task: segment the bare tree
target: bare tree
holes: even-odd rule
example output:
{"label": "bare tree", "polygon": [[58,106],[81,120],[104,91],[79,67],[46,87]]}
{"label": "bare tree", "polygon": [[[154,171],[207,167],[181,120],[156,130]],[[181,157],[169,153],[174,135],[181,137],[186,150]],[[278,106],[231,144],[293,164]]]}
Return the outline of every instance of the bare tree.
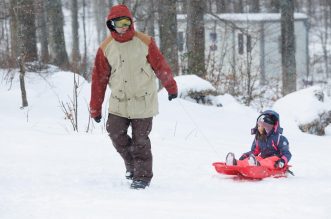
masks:
{"label": "bare tree", "polygon": [[21,108],[27,107],[28,106],[27,95],[25,85],[25,66],[24,61],[25,59],[25,55],[22,53],[17,59],[18,65],[19,63],[20,71],[20,76],[19,74],[20,84],[21,94],[22,104]]}
{"label": "bare tree", "polygon": [[97,32],[98,42],[101,43],[105,38],[107,34],[107,29],[105,23],[106,18],[108,11],[109,3],[111,2],[104,0],[97,0],[92,2],[95,19],[96,28]]}
{"label": "bare tree", "polygon": [[1,27],[0,32],[0,43],[2,46],[0,49],[0,66],[5,67],[9,67],[10,61],[10,35],[8,28],[9,26],[8,24],[10,19],[9,18],[10,7],[9,2],[5,1],[7,0],[2,0],[0,3],[1,7],[0,12],[0,23]]}
{"label": "bare tree", "polygon": [[177,5],[177,12],[180,14],[187,14],[187,5],[189,0],[178,0],[176,1]]}
{"label": "bare tree", "polygon": [[[13,34],[17,34],[12,39],[17,41],[12,42],[16,59],[18,54],[24,54],[25,60],[23,61],[34,61],[38,60],[37,46],[36,41],[36,35],[35,14],[33,0],[11,0],[11,4],[12,14],[14,17],[13,30],[14,30]],[[13,44],[18,44],[18,47]]]}
{"label": "bare tree", "polygon": [[141,1],[136,1],[133,8],[133,12],[136,23],[136,27],[135,25],[136,30],[143,32],[147,32],[150,36],[155,36],[154,26],[155,16],[157,9],[158,8],[154,7],[154,1],[156,0],[139,0]]}
{"label": "bare tree", "polygon": [[19,55],[19,45],[17,44],[18,40],[18,20],[14,11],[17,4],[17,0],[10,0],[10,22],[10,33],[11,31],[10,38],[11,58],[10,65],[14,66],[16,59]]}
{"label": "bare tree", "polygon": [[48,18],[49,30],[49,40],[50,46],[51,62],[54,64],[63,68],[68,68],[69,64],[68,56],[66,51],[64,33],[63,27],[64,25],[64,20],[62,10],[62,5],[61,0],[47,0],[47,4],[46,5]]}
{"label": "bare tree", "polygon": [[260,11],[260,0],[251,0],[248,2],[249,6],[249,12],[252,13],[259,13]]}
{"label": "bare tree", "polygon": [[108,6],[110,9],[113,5],[113,0],[108,0]]}
{"label": "bare tree", "polygon": [[227,4],[226,0],[215,0],[216,6],[216,13],[227,13],[228,11],[228,2]]}
{"label": "bare tree", "polygon": [[88,63],[87,56],[87,45],[86,28],[86,2],[87,1],[83,0],[83,12],[82,16],[83,24],[83,29],[84,47],[84,51],[82,63],[82,67],[81,72],[82,70],[82,76],[87,80],[89,80],[91,75],[88,72],[87,67]]}
{"label": "bare tree", "polygon": [[[331,4],[328,0],[322,0],[321,3],[321,9],[322,11],[321,16],[322,14],[321,24],[323,25],[320,29],[319,37],[321,42],[322,49],[324,62],[324,66],[326,74],[326,78],[329,78],[330,76],[329,70],[330,72],[329,63],[329,52],[328,48],[330,44],[329,39],[329,32],[330,22],[329,20],[331,16],[330,15],[328,4]],[[330,8],[331,10],[331,5]]]}
{"label": "bare tree", "polygon": [[149,9],[150,10],[146,13],[149,15],[146,21],[147,31],[148,34],[153,37],[155,36],[155,27],[154,22],[156,18],[155,14],[155,10],[156,6],[155,3],[156,1],[154,0],[150,0],[149,2],[150,6],[148,7]]}
{"label": "bare tree", "polygon": [[295,47],[294,23],[294,4],[293,0],[281,0],[281,27],[282,49],[282,94],[285,95],[296,91],[296,70]]}
{"label": "bare tree", "polygon": [[269,12],[274,13],[278,13],[280,10],[280,2],[282,1],[278,0],[271,0],[270,3],[269,7],[267,8],[269,8]]}
{"label": "bare tree", "polygon": [[79,46],[79,36],[78,29],[79,31],[78,14],[78,7],[77,0],[71,0],[71,9],[72,27],[72,52],[71,56],[72,60],[72,70],[77,73],[78,72],[79,72],[80,51]]}
{"label": "bare tree", "polygon": [[187,11],[187,31],[186,35],[188,56],[188,72],[191,74],[196,74],[202,78],[206,78],[205,61],[205,37],[204,22],[205,2],[198,0],[188,0]]}
{"label": "bare tree", "polygon": [[44,63],[48,63],[49,61],[48,39],[48,28],[47,21],[46,4],[45,0],[35,0],[38,6],[37,9],[37,13],[38,17],[37,20],[39,23],[38,27],[39,31],[40,53],[40,60]]}
{"label": "bare tree", "polygon": [[233,4],[234,12],[237,13],[243,13],[244,11],[243,0],[236,0],[232,2]]}
{"label": "bare tree", "polygon": [[176,6],[176,0],[159,0],[158,8],[159,18],[160,45],[160,49],[168,61],[173,71],[174,75],[178,75],[178,57],[177,36],[177,29]]}
{"label": "bare tree", "polygon": [[12,42],[12,46],[15,42],[18,46],[14,46],[14,53],[17,58],[18,63],[20,68],[20,83],[22,103],[22,108],[29,106],[28,105],[27,96],[25,86],[25,61],[35,61],[38,59],[37,55],[36,36],[35,13],[33,2],[33,0],[28,0],[24,1],[20,0],[11,0],[11,14],[14,19],[12,33],[17,35],[11,39],[17,40],[14,42]]}

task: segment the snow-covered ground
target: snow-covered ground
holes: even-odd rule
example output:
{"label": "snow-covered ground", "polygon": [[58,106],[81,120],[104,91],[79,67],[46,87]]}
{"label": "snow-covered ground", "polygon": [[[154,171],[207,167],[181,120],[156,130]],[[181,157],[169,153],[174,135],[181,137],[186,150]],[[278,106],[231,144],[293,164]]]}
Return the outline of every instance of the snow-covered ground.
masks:
{"label": "snow-covered ground", "polygon": [[[223,161],[228,151],[233,151],[237,156],[249,150],[253,139],[250,133],[258,114],[255,110],[241,105],[227,95],[219,97],[224,107],[204,106],[180,99],[169,102],[165,90],[159,93],[160,113],[155,119],[151,137],[154,160],[154,177],[149,189],[136,191],[129,189],[129,183],[124,177],[124,164],[112,145],[104,129],[104,123],[91,125],[88,133],[85,132],[88,122],[88,105],[90,93],[90,84],[80,79],[79,94],[79,132],[73,132],[69,120],[65,120],[59,103],[69,103],[72,96],[73,74],[69,72],[52,73],[47,76],[34,73],[27,74],[26,81],[29,108],[19,109],[21,103],[18,77],[16,74],[12,84],[6,83],[4,70],[0,72],[0,219],[92,219],[125,218],[146,219],[165,218],[169,219],[218,218],[239,218],[298,219],[309,218],[327,219],[331,218],[331,135],[321,137],[301,133],[297,127],[292,111],[305,97],[306,93],[302,92],[302,98],[293,99],[291,103],[278,104],[284,134],[289,140],[293,157],[291,161],[295,175],[278,179],[270,178],[260,181],[239,181],[227,176],[217,174],[212,165],[214,161]],[[184,89],[191,83],[182,78],[178,78],[180,88]],[[205,85],[198,84],[194,86],[201,87]]]}

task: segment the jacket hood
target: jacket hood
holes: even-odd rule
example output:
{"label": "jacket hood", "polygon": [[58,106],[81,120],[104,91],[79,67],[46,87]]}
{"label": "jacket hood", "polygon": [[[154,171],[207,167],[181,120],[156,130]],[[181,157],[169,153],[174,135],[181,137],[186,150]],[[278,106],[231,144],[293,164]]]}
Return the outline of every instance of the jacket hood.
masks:
{"label": "jacket hood", "polygon": [[[112,37],[117,41],[121,42],[125,42],[130,40],[133,38],[135,31],[133,21],[133,17],[131,12],[128,7],[122,4],[120,4],[112,7],[109,12],[107,18],[107,25],[109,29],[111,32]],[[118,17],[129,17],[131,20],[131,24],[128,30],[125,34],[118,34],[111,26],[109,21],[116,18],[120,18]]]}
{"label": "jacket hood", "polygon": [[283,130],[284,129],[280,127],[280,117],[278,113],[272,110],[267,110],[263,112],[258,116],[258,117],[256,121],[256,125],[251,131],[252,134],[256,134],[257,130],[257,124],[259,120],[260,117],[264,115],[267,115],[272,117],[275,123],[273,126],[273,129],[274,133],[278,133],[282,134]]}
{"label": "jacket hood", "polygon": [[129,10],[127,6],[121,4],[119,5],[113,6],[110,10],[108,15],[107,17],[107,21],[110,20],[115,19],[113,18],[124,17],[129,17],[131,20],[132,22],[133,18],[133,17],[130,10]]}

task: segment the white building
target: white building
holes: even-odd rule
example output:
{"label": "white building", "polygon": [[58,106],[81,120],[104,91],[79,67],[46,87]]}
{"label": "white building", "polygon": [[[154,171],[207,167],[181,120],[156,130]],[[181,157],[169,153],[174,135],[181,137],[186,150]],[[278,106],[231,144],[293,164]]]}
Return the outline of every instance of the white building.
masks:
{"label": "white building", "polygon": [[[220,72],[227,74],[233,72],[244,72],[248,70],[253,73],[260,74],[262,81],[275,77],[280,77],[282,72],[281,63],[281,25],[280,20],[281,16],[279,13],[237,14],[221,14],[217,16],[205,15],[205,51],[207,67],[209,71]],[[308,44],[307,15],[296,12],[294,16],[295,20],[296,62],[297,75],[300,79],[308,74]],[[178,41],[180,53],[185,54],[186,47],[185,43],[186,25],[186,15],[178,15]]]}

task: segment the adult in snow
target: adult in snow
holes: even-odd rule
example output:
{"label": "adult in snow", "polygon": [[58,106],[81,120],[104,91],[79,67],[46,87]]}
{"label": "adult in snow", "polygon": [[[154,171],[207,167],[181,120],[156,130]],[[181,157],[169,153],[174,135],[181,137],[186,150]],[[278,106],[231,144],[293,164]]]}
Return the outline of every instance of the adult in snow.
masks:
{"label": "adult in snow", "polygon": [[226,165],[231,165],[246,166],[250,165],[254,166],[258,165],[265,166],[271,169],[279,168],[283,168],[290,160],[292,155],[289,150],[289,143],[286,137],[281,134],[283,130],[280,126],[279,114],[276,112],[271,110],[267,110],[262,113],[257,119],[256,126],[252,130],[252,134],[255,134],[255,137],[251,147],[251,150],[245,153],[237,160],[232,152],[228,153],[226,157]]}
{"label": "adult in snow", "polygon": [[[152,127],[153,116],[158,115],[158,101],[156,77],[159,79],[167,91],[169,101],[177,97],[177,86],[172,73],[171,69],[152,38],[146,34],[135,31],[132,14],[126,6],[121,4],[112,7],[108,15],[106,24],[109,29],[111,34],[102,42],[97,52],[92,77],[90,108],[91,116],[96,122],[100,122],[101,118],[102,105],[107,85],[108,84],[111,90],[106,127],[113,144],[117,151],[124,160],[126,171],[126,179],[132,179],[131,188],[136,189],[143,189],[149,185],[153,176],[152,167],[152,162],[151,143],[149,137]],[[127,133],[129,125],[132,131],[131,138]]]}

